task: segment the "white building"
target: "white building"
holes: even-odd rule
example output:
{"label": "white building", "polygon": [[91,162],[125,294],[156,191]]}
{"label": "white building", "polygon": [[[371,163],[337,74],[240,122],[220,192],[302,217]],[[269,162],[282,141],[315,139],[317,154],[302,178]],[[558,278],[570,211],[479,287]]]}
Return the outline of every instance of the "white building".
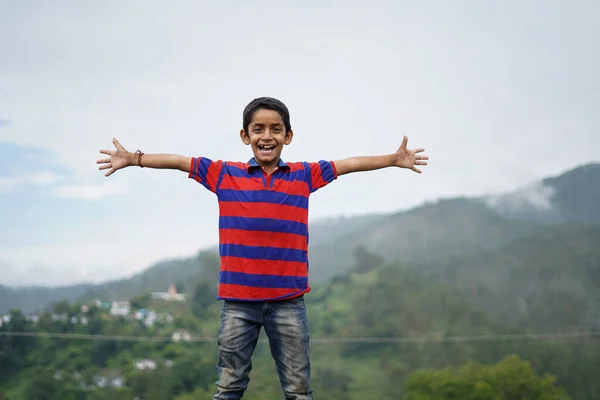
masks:
{"label": "white building", "polygon": [[185,330],[177,330],[172,334],[172,338],[173,342],[185,341],[187,342],[191,341],[191,336],[189,332]]}
{"label": "white building", "polygon": [[177,292],[176,286],[173,283],[169,288],[167,292],[156,292],[152,293],[152,298],[167,301],[177,301],[181,302],[185,301],[185,294],[181,294]]}
{"label": "white building", "polygon": [[139,370],[152,370],[156,369],[156,362],[153,360],[147,359],[143,359],[145,360],[139,360],[134,363],[136,369]]}
{"label": "white building", "polygon": [[112,302],[112,303],[110,311],[110,314],[114,316],[125,316],[129,315],[131,307],[130,305],[130,301],[128,300],[116,300]]}
{"label": "white building", "polygon": [[152,326],[156,323],[158,316],[156,312],[152,310],[141,309],[137,311],[136,311],[134,315],[135,319],[142,322],[145,326],[151,327]]}

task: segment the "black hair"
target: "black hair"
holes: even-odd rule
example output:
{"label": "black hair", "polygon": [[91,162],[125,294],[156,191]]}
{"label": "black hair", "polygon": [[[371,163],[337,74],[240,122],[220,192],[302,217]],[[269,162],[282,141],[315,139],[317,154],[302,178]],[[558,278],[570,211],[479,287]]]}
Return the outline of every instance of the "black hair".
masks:
{"label": "black hair", "polygon": [[246,106],[243,112],[243,128],[247,133],[249,124],[251,123],[254,113],[261,109],[266,109],[276,111],[281,117],[286,128],[286,132],[291,130],[290,116],[288,108],[284,103],[277,99],[269,97],[261,97],[253,100]]}

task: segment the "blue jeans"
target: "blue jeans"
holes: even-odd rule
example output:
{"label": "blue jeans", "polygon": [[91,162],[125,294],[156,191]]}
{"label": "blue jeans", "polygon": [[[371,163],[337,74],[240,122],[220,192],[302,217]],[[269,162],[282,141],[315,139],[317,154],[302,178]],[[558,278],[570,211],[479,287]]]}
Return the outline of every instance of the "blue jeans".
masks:
{"label": "blue jeans", "polygon": [[313,400],[312,391],[309,386],[310,370],[309,345],[309,331],[305,305],[303,297],[293,299],[271,302],[233,302],[225,301],[222,308],[221,324],[218,336],[219,354],[217,369],[219,376],[216,393],[212,400],[236,400],[241,399],[249,383],[248,375],[252,367],[251,358],[258,340],[260,329],[264,327],[279,376],[280,381],[286,400]]}

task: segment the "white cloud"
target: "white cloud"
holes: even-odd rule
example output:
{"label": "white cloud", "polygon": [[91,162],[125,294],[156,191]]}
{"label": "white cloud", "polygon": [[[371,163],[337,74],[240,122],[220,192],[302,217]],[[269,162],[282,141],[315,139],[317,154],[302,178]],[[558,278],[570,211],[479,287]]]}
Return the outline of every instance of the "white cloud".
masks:
{"label": "white cloud", "polygon": [[27,186],[48,186],[57,183],[61,179],[58,175],[48,172],[39,172],[36,173],[18,176],[0,177],[0,190],[5,192],[17,189],[18,187]]}
{"label": "white cloud", "polygon": [[69,185],[59,186],[53,189],[54,196],[61,198],[91,200],[96,200],[113,195],[126,193],[125,189],[119,185],[114,183],[106,183],[102,184],[91,184]]}
{"label": "white cloud", "polygon": [[538,182],[523,187],[511,192],[499,195],[489,196],[484,200],[488,206],[501,212],[517,212],[533,208],[538,210],[549,211],[552,209],[552,200],[555,194],[555,189],[549,186],[544,185],[543,182]]}

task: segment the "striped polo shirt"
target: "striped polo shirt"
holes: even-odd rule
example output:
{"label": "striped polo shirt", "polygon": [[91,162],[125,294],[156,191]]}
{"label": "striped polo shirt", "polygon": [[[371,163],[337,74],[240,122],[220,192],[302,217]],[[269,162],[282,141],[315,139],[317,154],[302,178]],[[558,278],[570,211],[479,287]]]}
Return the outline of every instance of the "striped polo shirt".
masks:
{"label": "striped polo shirt", "polygon": [[297,297],[310,291],[308,280],[308,217],[309,195],[338,177],[334,163],[330,161],[285,163],[281,160],[273,173],[268,176],[254,158],[247,162],[214,161],[203,157],[192,158],[189,176],[217,195],[219,206],[219,237],[220,269],[217,299],[237,301],[269,301]]}

